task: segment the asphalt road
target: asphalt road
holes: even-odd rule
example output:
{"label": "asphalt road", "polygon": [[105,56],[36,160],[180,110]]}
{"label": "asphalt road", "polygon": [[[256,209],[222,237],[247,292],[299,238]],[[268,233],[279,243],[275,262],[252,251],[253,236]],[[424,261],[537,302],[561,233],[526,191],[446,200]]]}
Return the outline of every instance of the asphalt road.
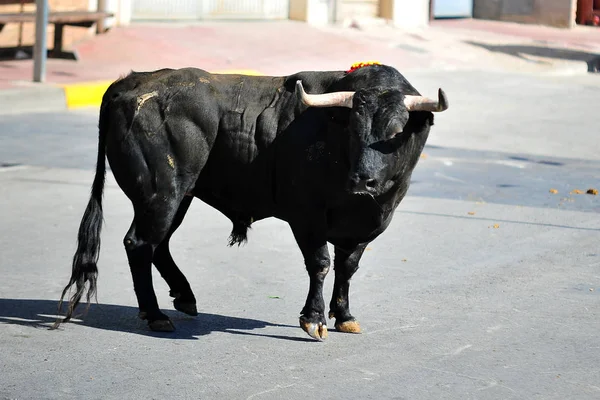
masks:
{"label": "asphalt road", "polygon": [[[136,318],[137,309],[122,241],[132,216],[131,205],[108,174],[99,282],[98,302],[85,317],[54,332],[46,329],[56,313],[56,302],[68,278],[78,225],[87,200],[96,156],[97,110],[0,115],[0,226],[0,399],[142,399],[187,398],[262,399],[348,398],[403,399],[596,399],[600,397],[600,346],[598,340],[600,308],[600,196],[570,193],[576,189],[600,188],[600,143],[597,124],[598,77],[544,77],[476,72],[420,73],[408,77],[426,95],[441,85],[451,100],[450,110],[439,115],[409,191],[387,232],[369,246],[351,286],[352,311],[363,327],[363,335],[338,334],[331,325],[327,342],[313,342],[296,324],[309,285],[300,254],[287,225],[275,219],[255,223],[244,248],[225,247],[231,224],[217,212],[197,200],[171,242],[174,255],[197,295],[200,315],[192,319],[173,310],[165,282],[154,273],[158,302],[178,327],[174,334],[153,334]],[[334,276],[327,277],[325,297],[328,302]]]}

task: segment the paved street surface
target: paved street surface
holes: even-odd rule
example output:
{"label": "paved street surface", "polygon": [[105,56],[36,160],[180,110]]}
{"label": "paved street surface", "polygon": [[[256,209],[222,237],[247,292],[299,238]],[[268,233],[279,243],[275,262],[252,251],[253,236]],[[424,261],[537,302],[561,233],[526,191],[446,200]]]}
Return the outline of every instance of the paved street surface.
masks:
{"label": "paved street surface", "polygon": [[[56,314],[57,299],[68,278],[78,225],[88,199],[96,155],[97,109],[66,112],[12,114],[0,116],[0,220],[0,399],[342,399],[599,399],[600,301],[600,196],[570,193],[575,189],[600,188],[600,151],[596,113],[600,82],[596,76],[547,77],[481,72],[421,72],[407,76],[426,95],[443,86],[450,99],[450,110],[438,116],[409,192],[388,230],[370,246],[351,285],[352,313],[361,321],[363,335],[337,334],[331,323],[328,341],[313,342],[297,325],[309,283],[301,257],[287,225],[274,219],[254,223],[246,247],[226,248],[230,224],[222,215],[197,200],[172,240],[173,253],[196,293],[200,315],[194,319],[174,311],[163,279],[154,274],[159,303],[178,328],[174,334],[151,333],[139,319],[122,240],[132,218],[132,208],[108,172],[98,296],[88,315],[54,331],[46,329]],[[327,277],[325,296],[328,303],[333,278]]]}

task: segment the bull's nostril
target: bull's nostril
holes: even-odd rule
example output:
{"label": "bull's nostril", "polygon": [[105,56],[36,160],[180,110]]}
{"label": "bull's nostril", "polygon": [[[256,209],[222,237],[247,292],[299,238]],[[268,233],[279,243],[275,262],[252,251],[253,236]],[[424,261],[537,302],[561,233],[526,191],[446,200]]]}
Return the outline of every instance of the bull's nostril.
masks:
{"label": "bull's nostril", "polygon": [[376,183],[375,179],[367,179],[365,182],[365,186],[368,188],[373,189],[376,187]]}
{"label": "bull's nostril", "polygon": [[365,175],[359,175],[349,180],[350,186],[350,190],[354,193],[359,193],[363,194],[368,193],[375,193],[377,190],[378,183],[376,179],[372,179]]}

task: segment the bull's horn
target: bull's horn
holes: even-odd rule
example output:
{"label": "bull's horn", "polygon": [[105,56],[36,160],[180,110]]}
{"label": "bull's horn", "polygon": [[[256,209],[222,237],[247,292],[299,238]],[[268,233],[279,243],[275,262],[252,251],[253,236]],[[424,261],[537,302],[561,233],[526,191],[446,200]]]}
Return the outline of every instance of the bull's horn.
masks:
{"label": "bull's horn", "polygon": [[438,100],[436,100],[421,96],[406,95],[404,101],[406,107],[408,111],[422,111],[441,112],[447,110],[449,105],[448,100],[444,91],[440,88],[438,92]]}
{"label": "bull's horn", "polygon": [[302,83],[299,79],[296,83],[296,95],[299,101],[308,106],[319,107],[343,107],[352,108],[353,97],[355,92],[351,91],[344,91],[322,94],[307,94],[304,90]]}

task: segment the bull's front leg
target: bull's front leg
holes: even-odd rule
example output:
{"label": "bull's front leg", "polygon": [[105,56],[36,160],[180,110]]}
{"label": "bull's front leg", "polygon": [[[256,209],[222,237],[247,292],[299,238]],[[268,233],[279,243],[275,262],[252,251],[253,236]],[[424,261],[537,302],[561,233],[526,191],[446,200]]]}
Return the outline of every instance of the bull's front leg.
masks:
{"label": "bull's front leg", "polygon": [[295,237],[299,247],[303,255],[306,267],[310,280],[309,290],[305,305],[302,310],[299,320],[302,329],[315,339],[320,340],[326,339],[328,335],[327,330],[325,314],[325,305],[322,292],[324,280],[330,268],[330,258],[325,237],[325,229],[316,229],[303,223],[299,225],[291,225]]}
{"label": "bull's front leg", "polygon": [[335,278],[332,298],[330,304],[329,318],[336,318],[335,327],[337,331],[352,333],[360,333],[361,330],[358,321],[351,315],[349,307],[349,292],[350,280],[353,275],[358,269],[360,259],[366,247],[366,243],[346,249],[335,246],[335,257],[334,262]]}

